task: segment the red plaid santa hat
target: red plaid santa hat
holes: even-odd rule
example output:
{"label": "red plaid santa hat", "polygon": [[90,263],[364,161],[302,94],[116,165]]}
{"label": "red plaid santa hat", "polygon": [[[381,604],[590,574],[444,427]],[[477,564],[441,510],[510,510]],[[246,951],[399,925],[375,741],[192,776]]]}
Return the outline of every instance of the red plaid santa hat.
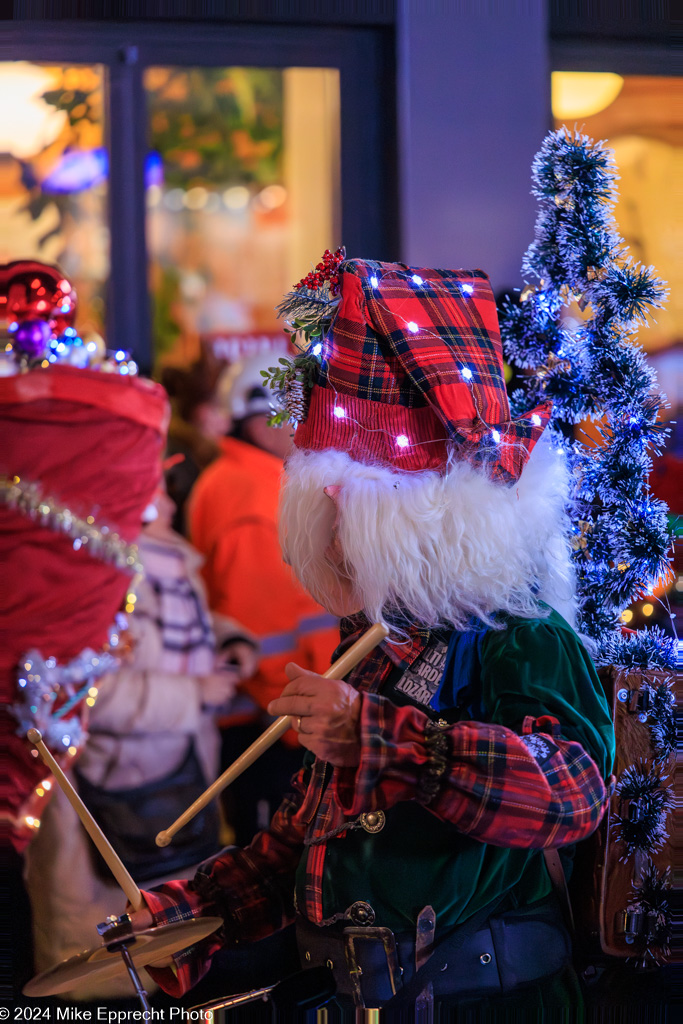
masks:
{"label": "red plaid santa hat", "polygon": [[551,414],[548,402],[511,421],[504,379],[503,358],[495,303],[488,276],[480,270],[438,270],[358,259],[342,261],[327,288],[327,298],[340,295],[331,328],[310,349],[322,361],[305,418],[297,427],[294,444],[302,450],[338,449],[360,462],[382,464],[401,471],[445,470],[451,455],[485,466],[493,481],[510,484],[517,481]]}
{"label": "red plaid santa hat", "polygon": [[[474,619],[494,626],[501,612],[526,617],[542,615],[540,601],[559,609],[571,622],[574,602],[565,523],[566,469],[549,445],[537,445],[551,414],[549,402],[512,420],[504,382],[503,359],[495,305],[488,277],[481,271],[449,271],[342,258],[329,255],[279,306],[293,330],[304,334],[309,344],[288,368],[269,372],[285,401],[286,415],[297,422],[294,453],[287,459],[280,504],[280,537],[285,557],[304,586],[323,604],[340,615],[361,607],[371,621],[405,621],[463,629]],[[311,382],[309,402],[302,401],[301,387]]]}

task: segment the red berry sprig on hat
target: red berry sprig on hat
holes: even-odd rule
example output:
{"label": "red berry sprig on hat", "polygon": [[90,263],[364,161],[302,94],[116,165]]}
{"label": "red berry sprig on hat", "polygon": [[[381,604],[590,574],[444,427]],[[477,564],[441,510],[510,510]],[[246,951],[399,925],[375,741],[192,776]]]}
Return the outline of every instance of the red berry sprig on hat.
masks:
{"label": "red berry sprig on hat", "polygon": [[262,372],[264,382],[273,389],[282,408],[268,421],[275,426],[290,423],[300,423],[305,419],[308,405],[308,394],[316,380],[321,363],[324,358],[324,337],[330,326],[341,300],[339,267],[346,258],[345,248],[340,247],[333,253],[327,249],[317,267],[296,284],[277,307],[278,315],[285,320],[285,330],[298,352],[294,359],[280,358],[281,365]]}
{"label": "red berry sprig on hat", "polygon": [[322,260],[316,265],[315,269],[308,274],[292,287],[297,290],[305,289],[311,291],[319,291],[328,281],[330,295],[335,296],[339,291],[339,267],[345,258],[345,250],[342,246],[333,253],[329,249],[325,250]]}

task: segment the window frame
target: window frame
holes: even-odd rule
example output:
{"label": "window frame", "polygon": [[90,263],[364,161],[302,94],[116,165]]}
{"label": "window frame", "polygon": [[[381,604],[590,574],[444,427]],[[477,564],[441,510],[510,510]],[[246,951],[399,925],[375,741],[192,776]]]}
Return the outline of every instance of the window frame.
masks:
{"label": "window frame", "polygon": [[148,147],[144,70],[151,66],[178,65],[190,66],[319,67],[338,68],[340,75],[341,144],[341,211],[342,239],[350,255],[365,253],[382,260],[396,260],[399,249],[394,42],[393,26],[351,27],[251,24],[27,21],[10,24],[5,29],[7,59],[47,62],[101,64],[105,70],[107,144],[110,158],[108,190],[111,270],[107,286],[106,320],[108,347],[130,349],[144,374],[150,372],[153,360],[145,230],[144,164]]}

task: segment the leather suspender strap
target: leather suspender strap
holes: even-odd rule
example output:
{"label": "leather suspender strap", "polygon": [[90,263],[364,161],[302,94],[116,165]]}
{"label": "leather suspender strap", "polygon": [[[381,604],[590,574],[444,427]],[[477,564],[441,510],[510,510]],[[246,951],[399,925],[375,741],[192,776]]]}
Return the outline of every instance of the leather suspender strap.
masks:
{"label": "leather suspender strap", "polygon": [[559,853],[556,849],[544,849],[543,851],[546,867],[563,912],[566,926],[573,937],[575,929],[574,920],[566,878]]}

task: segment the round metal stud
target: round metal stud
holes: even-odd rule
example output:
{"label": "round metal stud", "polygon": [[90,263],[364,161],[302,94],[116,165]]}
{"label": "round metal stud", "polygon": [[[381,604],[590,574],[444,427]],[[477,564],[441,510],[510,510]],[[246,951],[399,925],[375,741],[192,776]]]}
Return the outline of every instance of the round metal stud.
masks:
{"label": "round metal stud", "polygon": [[365,831],[372,834],[377,833],[383,829],[386,821],[385,813],[381,810],[374,812],[368,812],[360,815],[360,825]]}
{"label": "round metal stud", "polygon": [[347,910],[347,915],[356,925],[372,925],[376,917],[375,912],[371,905],[365,901],[357,901]]}
{"label": "round metal stud", "polygon": [[479,958],[482,965],[487,965],[491,963],[492,957],[490,953],[482,953]]}
{"label": "round metal stud", "polygon": [[630,691],[626,688],[620,688],[617,692],[617,699],[622,703],[627,701],[629,697],[629,693]]}

